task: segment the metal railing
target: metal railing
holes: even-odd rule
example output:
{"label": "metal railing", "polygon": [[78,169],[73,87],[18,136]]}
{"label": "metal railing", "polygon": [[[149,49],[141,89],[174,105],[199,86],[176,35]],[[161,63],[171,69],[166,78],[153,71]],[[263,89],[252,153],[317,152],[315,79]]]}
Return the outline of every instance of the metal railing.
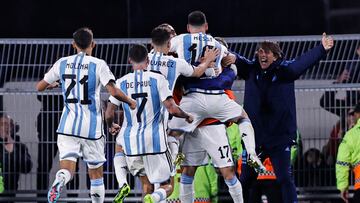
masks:
{"label": "metal railing", "polygon": [[[57,90],[40,93],[34,91],[35,82],[42,78],[47,69],[60,57],[72,54],[71,39],[0,39],[0,90],[1,112],[6,113],[14,120],[14,134],[18,135],[27,148],[32,161],[32,168],[29,173],[20,175],[18,189],[8,193],[16,194],[16,201],[31,201],[44,200],[44,196],[37,197],[37,193],[45,194],[58,168],[58,162],[55,130],[61,113],[63,104],[61,93]],[[359,46],[360,35],[335,35],[335,47],[326,58],[313,68],[308,70],[296,84],[297,112],[298,127],[303,137],[303,147],[301,155],[308,151],[315,153],[320,152],[323,165],[320,166],[314,171],[310,164],[305,162],[304,157],[300,156],[299,160],[295,168],[295,181],[298,185],[299,198],[306,200],[319,198],[320,199],[338,198],[334,177],[334,160],[341,137],[330,137],[335,130],[339,135],[348,129],[347,111],[360,99],[360,86],[357,74],[360,70],[359,59],[355,57],[355,48]],[[293,58],[320,43],[321,36],[291,36],[285,37],[227,38],[231,50],[238,52],[247,57],[252,58],[258,42],[265,40],[273,40],[279,42],[287,58]],[[130,71],[130,67],[127,63],[127,56],[130,45],[136,43],[143,43],[149,45],[149,39],[97,39],[97,47],[94,51],[94,56],[104,59],[108,63],[115,75],[119,77]],[[64,201],[89,201],[85,164],[79,164],[78,178],[67,191]],[[117,186],[112,164],[112,157],[114,150],[114,138],[109,136],[107,147],[107,157],[108,161],[105,165],[105,177],[106,193],[113,196],[116,192]],[[345,67],[354,68],[355,74],[352,83],[336,84],[332,83]],[[140,200],[141,191],[135,180],[131,179],[130,174],[128,179],[134,187],[132,196],[127,200],[131,202]],[[237,81],[234,87],[239,103],[242,103],[244,85],[242,81]],[[343,98],[348,98],[341,105],[333,106],[334,102]],[[315,198],[311,191],[316,190],[325,193]],[[106,102],[107,94],[102,94],[102,100]],[[79,194],[78,197],[71,197],[71,194]],[[336,97],[330,96],[331,91]],[[228,194],[221,190],[221,194]],[[229,197],[221,196],[225,200]],[[108,196],[105,200],[112,200]],[[0,201],[5,200],[0,196]]]}

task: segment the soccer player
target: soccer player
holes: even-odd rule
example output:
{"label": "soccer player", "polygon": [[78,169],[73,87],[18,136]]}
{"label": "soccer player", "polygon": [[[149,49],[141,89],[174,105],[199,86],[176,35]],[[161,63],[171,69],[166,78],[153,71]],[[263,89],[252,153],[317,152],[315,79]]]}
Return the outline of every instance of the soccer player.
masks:
{"label": "soccer player", "polygon": [[105,61],[91,56],[92,51],[95,46],[93,39],[93,32],[88,28],[80,28],[74,32],[72,45],[76,49],[77,54],[59,59],[45,75],[43,80],[38,83],[36,87],[38,91],[43,91],[48,88],[52,88],[60,85],[56,81],[60,80],[63,95],[65,104],[57,131],[58,135],[57,145],[58,143],[60,162],[60,170],[56,173],[56,177],[48,193],[48,201],[52,203],[58,201],[62,189],[71,179],[75,170],[77,158],[82,156],[84,161],[87,162],[91,184],[91,196],[92,202],[96,203],[104,201],[105,190],[103,180],[103,169],[102,165],[106,161],[104,151],[105,139],[103,131],[103,127],[100,104],[100,89],[101,85],[105,86],[107,90],[111,95],[128,104],[129,108],[134,109],[136,106],[136,102],[115,87],[115,79],[113,75]]}
{"label": "soccer player", "polygon": [[[124,152],[129,170],[134,175],[139,175],[143,183],[147,181],[152,184],[160,183],[160,187],[150,194],[145,195],[144,202],[159,202],[164,200],[172,192],[172,188],[169,183],[172,167],[170,156],[167,146],[167,141],[164,123],[163,106],[167,109],[168,112],[174,116],[181,118],[185,118],[186,122],[191,123],[193,119],[191,115],[183,111],[177,106],[172,98],[172,93],[169,88],[169,83],[162,74],[151,71],[145,71],[149,63],[147,49],[142,45],[134,45],[129,52],[129,60],[133,67],[134,71],[117,80],[117,84],[125,93],[138,101],[138,105],[135,111],[130,111],[127,104],[123,104],[124,116],[123,128],[121,128],[119,136],[117,138],[117,145],[123,146]],[[118,129],[118,125],[114,124],[111,116],[114,113],[107,111],[106,116],[108,125],[111,126],[111,132],[116,132]],[[114,109],[114,105],[119,106],[120,102],[116,99],[110,96],[109,101],[110,109]]]}
{"label": "soccer player", "polygon": [[206,76],[215,76],[221,72],[221,59],[226,55],[227,51],[226,47],[225,47],[218,42],[210,35],[206,34],[208,26],[205,15],[199,11],[195,11],[190,13],[188,17],[188,25],[187,29],[189,33],[177,35],[171,39],[171,45],[170,52],[176,52],[179,58],[185,59],[189,63],[194,64],[198,64],[203,56],[205,52],[206,48],[216,48],[220,50],[220,55],[216,58],[215,63],[215,67],[206,71]]}
{"label": "soccer player", "polygon": [[[175,57],[167,55],[170,48],[170,41],[172,33],[168,26],[163,24],[155,28],[154,28],[151,34],[152,38],[153,51],[147,55],[151,59],[147,68],[149,70],[158,72],[164,75],[168,81],[170,90],[172,92],[174,88],[177,78],[181,75],[189,77],[200,77],[205,71],[209,66],[211,62],[215,60],[219,52],[217,49],[208,49],[204,55],[203,62],[196,67],[195,67],[188,63],[183,59],[173,58]],[[121,202],[120,199],[123,199],[126,194],[129,190],[126,180],[126,160],[123,154],[123,150],[121,146],[116,146],[116,154],[114,158],[114,165],[117,178],[120,188],[118,193],[114,201]],[[107,112],[107,118],[112,119],[113,113],[115,109],[112,109],[113,105],[110,105]],[[177,155],[172,152],[175,150],[171,150],[172,160]],[[167,126],[167,120],[168,114],[165,114],[165,126]],[[143,188],[148,188],[151,186],[146,186]],[[171,136],[170,139],[175,141]],[[112,134],[115,132],[114,130]]]}
{"label": "soccer player", "polygon": [[168,56],[169,51],[171,46],[171,33],[169,33],[169,30],[161,26],[158,26],[152,30],[151,36],[152,38],[153,52],[148,54],[150,61],[148,68],[150,70],[157,71],[164,75],[168,81],[170,90],[173,91],[177,78],[181,75],[187,77],[199,77],[203,75],[205,71],[209,68],[210,64],[218,57],[219,53],[219,49],[211,49],[208,47],[206,47],[203,55],[202,61],[196,68],[188,62],[183,59],[179,58],[175,58],[172,56]]}
{"label": "soccer player", "polygon": [[[199,167],[207,163],[208,161],[208,156],[210,156],[214,165],[219,168],[220,172],[224,178],[225,182],[228,186],[229,190],[234,202],[242,202],[242,190],[240,182],[236,177],[234,167],[231,151],[226,133],[225,124],[215,119],[206,119],[201,123],[193,133],[189,133],[184,136],[182,144],[182,151],[185,155],[184,161],[182,164],[182,169],[183,169],[180,182],[180,198],[182,202],[189,203],[194,199],[194,191],[197,191],[193,189],[194,183],[205,180],[194,180],[195,174]],[[193,78],[191,79],[185,79],[185,83],[190,83],[194,87],[211,87],[215,85],[221,86],[221,89],[225,90],[229,98],[234,99],[233,93],[230,90],[234,80],[236,79],[236,68],[225,67],[221,73],[217,78],[209,78],[198,80]],[[221,42],[226,45],[226,42],[222,41]]]}
{"label": "soccer player", "polygon": [[[184,82],[185,94],[181,101],[180,106],[190,112],[194,115],[194,122],[190,124],[187,124],[176,118],[172,119],[169,123],[169,127],[172,135],[178,135],[183,132],[193,132],[198,125],[206,118],[214,118],[224,122],[232,121],[238,124],[241,132],[243,133],[242,138],[245,144],[246,149],[250,152],[249,155],[250,159],[256,163],[256,167],[260,170],[266,169],[256,155],[255,150],[254,132],[250,121],[246,113],[239,104],[229,98],[221,88],[215,89],[210,89],[204,84],[194,87],[192,83]],[[209,46],[214,46],[221,50],[221,53],[216,61],[215,67],[217,74],[221,73],[221,60],[228,50],[212,37],[206,33],[208,26],[206,19],[205,14],[200,11],[195,11],[189,14],[187,28],[190,33],[178,35],[171,40],[171,46],[170,51],[176,51],[180,57],[190,62],[196,63],[200,60],[204,47]]]}

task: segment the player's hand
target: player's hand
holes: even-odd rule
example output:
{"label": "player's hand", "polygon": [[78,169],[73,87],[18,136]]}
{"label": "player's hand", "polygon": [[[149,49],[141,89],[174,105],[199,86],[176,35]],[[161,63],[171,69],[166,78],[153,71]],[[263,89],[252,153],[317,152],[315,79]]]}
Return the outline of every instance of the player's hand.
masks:
{"label": "player's hand", "polygon": [[209,63],[216,60],[216,57],[219,56],[220,52],[220,50],[216,48],[209,49],[207,46],[204,54],[204,60],[208,61]]}
{"label": "player's hand", "polygon": [[137,105],[135,100],[131,99],[130,100],[129,105],[132,110],[136,109]]}
{"label": "player's hand", "polygon": [[47,88],[47,89],[51,90],[51,89],[59,87],[59,82],[55,82],[53,83],[48,85]]}
{"label": "player's hand", "polygon": [[334,44],[334,41],[332,37],[331,36],[327,36],[325,32],[324,32],[322,36],[322,44],[325,50],[328,50],[332,48]]}
{"label": "player's hand", "polygon": [[216,63],[212,61],[209,65],[208,69],[209,68],[216,68]]}
{"label": "player's hand", "polygon": [[117,124],[115,123],[114,122],[110,128],[109,127],[109,132],[111,135],[115,135],[119,133],[121,127]]}
{"label": "player's hand", "polygon": [[345,203],[349,203],[348,197],[349,193],[348,194],[348,189],[343,190],[345,191],[341,191],[341,199],[344,200]]}
{"label": "player's hand", "polygon": [[192,123],[194,119],[192,115],[188,113],[188,115],[185,119],[188,123]]}
{"label": "player's hand", "polygon": [[236,61],[236,56],[234,54],[230,53],[226,56],[224,58],[223,56],[221,63],[222,67],[226,67],[230,65],[230,64],[234,64]]}

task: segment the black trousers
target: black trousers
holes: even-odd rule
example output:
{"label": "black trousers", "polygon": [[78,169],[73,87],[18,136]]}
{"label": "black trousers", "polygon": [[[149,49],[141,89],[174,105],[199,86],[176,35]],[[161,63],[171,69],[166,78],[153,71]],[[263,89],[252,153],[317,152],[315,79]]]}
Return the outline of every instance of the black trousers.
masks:
{"label": "black trousers", "polygon": [[355,203],[360,203],[360,189],[358,189],[354,191],[354,195],[352,201],[350,202]]}
{"label": "black trousers", "polygon": [[280,185],[275,181],[277,180],[258,180],[251,186],[250,191],[249,202],[256,203],[261,203],[263,202],[261,198],[264,194],[267,198],[267,202],[270,203],[282,203],[282,191]]}
{"label": "black trousers", "polygon": [[[283,203],[292,203],[297,202],[297,195],[296,190],[291,173],[290,162],[290,146],[281,146],[268,150],[263,150],[263,154],[260,157],[262,160],[269,156],[271,161],[277,178],[276,180],[280,186],[282,194],[282,199]],[[242,171],[240,176],[240,180],[243,187],[243,193],[244,203],[254,203],[249,200],[250,193],[250,189],[256,180],[257,174],[254,169],[245,163],[242,163]]]}

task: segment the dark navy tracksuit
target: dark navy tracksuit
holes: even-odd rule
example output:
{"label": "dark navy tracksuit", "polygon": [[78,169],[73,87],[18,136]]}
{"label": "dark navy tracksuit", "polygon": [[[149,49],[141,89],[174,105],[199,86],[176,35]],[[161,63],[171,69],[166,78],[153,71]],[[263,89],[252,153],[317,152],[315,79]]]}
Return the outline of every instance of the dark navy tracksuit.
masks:
{"label": "dark navy tracksuit", "polygon": [[[249,116],[255,131],[255,136],[257,153],[262,152],[261,158],[270,157],[277,179],[281,186],[283,201],[287,203],[297,202],[296,188],[291,177],[290,160],[290,147],[292,143],[296,138],[296,132],[297,128],[296,121],[296,111],[295,100],[294,81],[309,68],[316,64],[322,58],[327,54],[322,45],[319,45],[291,61],[284,60],[280,58],[274,62],[267,69],[262,70],[257,59],[251,61],[237,54],[236,64],[238,71],[238,75],[245,80],[245,85],[244,108]],[[240,180],[243,186],[244,198],[246,200],[252,181],[256,180],[257,175],[252,168],[243,163]]]}

